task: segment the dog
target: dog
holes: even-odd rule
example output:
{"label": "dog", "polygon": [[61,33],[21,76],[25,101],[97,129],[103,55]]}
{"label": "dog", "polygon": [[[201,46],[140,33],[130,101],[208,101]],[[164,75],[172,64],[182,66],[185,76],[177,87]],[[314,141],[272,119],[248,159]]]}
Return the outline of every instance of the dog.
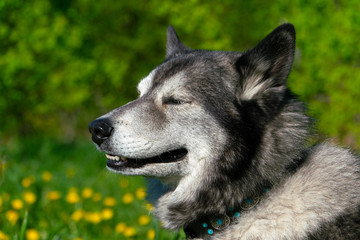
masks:
{"label": "dog", "polygon": [[149,179],[148,194],[155,207],[154,213],[165,229],[176,230],[183,228],[188,239],[351,239],[360,239],[360,163],[359,156],[347,149],[341,148],[327,141],[311,144],[309,140],[313,134],[313,120],[306,115],[306,108],[288,88],[286,82],[293,62],[295,50],[295,30],[293,24],[287,23],[276,28],[253,48],[245,52],[236,52],[193,50],[185,46],[180,40],[173,27],[167,27],[166,59],[138,84],[139,98],[102,116],[90,123],[89,128],[94,142],[99,150],[106,153],[108,171],[126,175],[142,175]]}

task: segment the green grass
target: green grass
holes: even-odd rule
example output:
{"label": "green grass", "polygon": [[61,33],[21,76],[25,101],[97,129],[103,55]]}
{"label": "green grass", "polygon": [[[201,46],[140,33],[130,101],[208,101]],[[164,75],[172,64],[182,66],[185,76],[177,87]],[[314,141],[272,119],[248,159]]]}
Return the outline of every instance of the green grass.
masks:
{"label": "green grass", "polygon": [[[175,234],[161,229],[158,222],[153,218],[144,197],[145,184],[143,177],[126,177],[111,173],[105,169],[106,160],[104,155],[98,152],[90,142],[82,141],[70,144],[64,144],[53,140],[43,139],[29,139],[20,141],[13,141],[0,149],[1,173],[2,182],[0,186],[0,239],[13,239],[17,240],[28,239],[33,235],[35,239],[184,239],[183,232]],[[155,236],[150,236],[155,232]]]}

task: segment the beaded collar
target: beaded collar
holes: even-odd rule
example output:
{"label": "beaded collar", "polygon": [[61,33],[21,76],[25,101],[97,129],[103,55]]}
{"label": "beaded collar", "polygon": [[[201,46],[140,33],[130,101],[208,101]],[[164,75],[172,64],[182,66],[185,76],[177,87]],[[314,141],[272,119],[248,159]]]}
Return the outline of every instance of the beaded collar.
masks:
{"label": "beaded collar", "polygon": [[[225,214],[221,214],[213,215],[209,217],[205,217],[198,220],[192,223],[186,227],[184,229],[187,239],[200,238],[205,240],[210,238],[213,234],[220,232],[225,229],[229,226],[236,221],[236,219],[240,217],[242,213],[251,209],[255,207],[260,201],[260,196],[254,196],[246,199],[241,203],[240,207],[232,207],[228,208],[228,210]],[[264,195],[269,191],[269,188],[264,188]]]}

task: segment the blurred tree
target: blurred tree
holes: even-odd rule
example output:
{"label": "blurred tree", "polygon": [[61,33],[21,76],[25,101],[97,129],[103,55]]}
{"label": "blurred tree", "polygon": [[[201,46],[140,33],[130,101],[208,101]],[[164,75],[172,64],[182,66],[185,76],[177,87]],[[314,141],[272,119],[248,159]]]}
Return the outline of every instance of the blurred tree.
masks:
{"label": "blurred tree", "polygon": [[354,146],[360,144],[360,113],[359,109],[360,97],[360,50],[359,46],[360,26],[360,4],[357,0],[337,1],[318,0],[310,1],[295,0],[290,2],[283,0],[273,1],[257,0],[251,1],[225,0],[221,2],[210,0],[206,1],[196,0],[182,2],[176,1],[147,1],[135,0],[131,1],[49,0],[2,0],[0,4],[0,124],[3,135],[22,135],[44,134],[52,136],[61,136],[68,141],[87,131],[87,124],[96,117],[137,97],[135,87],[138,81],[164,59],[166,26],[171,24],[176,28],[184,43],[190,47],[241,51],[253,46],[275,27],[284,22],[292,22],[297,30],[297,53],[294,68],[289,79],[290,86],[304,100],[308,102],[312,113],[319,121],[319,128],[324,132]]}

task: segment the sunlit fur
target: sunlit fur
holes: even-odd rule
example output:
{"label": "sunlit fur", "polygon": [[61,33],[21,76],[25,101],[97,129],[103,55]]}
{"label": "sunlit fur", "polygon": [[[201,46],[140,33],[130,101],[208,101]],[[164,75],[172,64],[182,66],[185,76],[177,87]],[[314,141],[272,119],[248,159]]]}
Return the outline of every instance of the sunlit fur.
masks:
{"label": "sunlit fur", "polygon": [[139,83],[138,90],[140,94],[138,99],[99,118],[110,122],[113,129],[111,136],[98,146],[100,150],[110,154],[130,158],[147,159],[175,149],[184,148],[188,151],[184,160],[168,163],[154,163],[135,168],[109,169],[121,174],[132,175],[141,175],[149,177],[148,196],[155,206],[155,213],[165,228],[172,230],[189,227],[199,219],[225,213],[229,207],[238,206],[245,198],[261,193],[265,187],[270,187],[270,191],[262,196],[261,202],[253,209],[243,212],[240,218],[223,231],[217,232],[211,237],[204,235],[197,238],[214,239],[355,239],[360,235],[360,171],[359,158],[348,150],[334,146],[327,142],[310,145],[308,141],[311,136],[312,120],[305,114],[306,108],[287,87],[286,80],[291,68],[295,50],[295,30],[291,24],[284,24],[273,31],[254,48],[244,53],[200,50],[191,50],[181,43],[173,28],[169,26],[166,59]]}

